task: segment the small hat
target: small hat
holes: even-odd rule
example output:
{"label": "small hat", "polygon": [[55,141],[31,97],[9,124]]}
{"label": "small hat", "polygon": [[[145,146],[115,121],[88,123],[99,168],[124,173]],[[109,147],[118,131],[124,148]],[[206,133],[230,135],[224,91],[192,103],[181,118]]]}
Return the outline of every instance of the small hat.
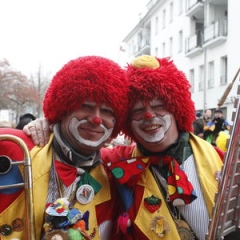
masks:
{"label": "small hat", "polygon": [[216,109],[214,113],[223,113],[221,109]]}
{"label": "small hat", "polygon": [[45,116],[52,124],[62,120],[68,114],[80,108],[81,104],[87,100],[93,101],[97,103],[103,103],[112,108],[114,112],[116,120],[115,126],[113,132],[112,137],[116,137],[120,131],[125,120],[128,103],[127,92],[128,94],[128,86],[125,71],[116,63],[106,58],[95,56],[84,56],[70,61],[59,70],[53,78],[46,92],[43,104],[43,109]]}
{"label": "small hat", "polygon": [[200,118],[202,115],[200,112],[197,112],[196,115],[196,117]]}

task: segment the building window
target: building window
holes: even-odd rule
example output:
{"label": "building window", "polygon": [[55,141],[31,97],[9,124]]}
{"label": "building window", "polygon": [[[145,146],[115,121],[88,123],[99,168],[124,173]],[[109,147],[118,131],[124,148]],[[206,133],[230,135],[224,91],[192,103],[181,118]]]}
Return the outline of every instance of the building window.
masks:
{"label": "building window", "polygon": [[158,47],[156,47],[155,50],[155,56],[158,57]]}
{"label": "building window", "polygon": [[170,37],[169,42],[169,56],[172,57],[173,55],[173,39],[174,38]]}
{"label": "building window", "polygon": [[165,43],[162,43],[162,57],[165,57],[165,50],[166,52],[165,47]]}
{"label": "building window", "polygon": [[135,54],[137,51],[137,47],[134,40],[132,42],[132,54]]}
{"label": "building window", "polygon": [[173,20],[173,2],[171,2],[170,5],[169,20],[170,24]]}
{"label": "building window", "polygon": [[194,91],[194,69],[191,69],[189,72],[189,81],[191,85],[191,89],[190,90],[192,94]]}
{"label": "building window", "polygon": [[183,44],[183,33],[181,29],[178,34],[178,52],[182,52]]}
{"label": "building window", "polygon": [[178,13],[180,16],[183,12],[183,0],[178,0],[179,7],[178,8]]}
{"label": "building window", "polygon": [[137,51],[140,51],[142,46],[142,38],[143,40],[142,32],[139,32],[137,36]]}
{"label": "building window", "polygon": [[165,28],[166,24],[166,11],[164,8],[162,15],[162,28]]}
{"label": "building window", "polygon": [[133,53],[132,46],[131,42],[129,45],[128,43],[128,56],[131,56]]}
{"label": "building window", "polygon": [[204,67],[202,64],[199,68],[199,91],[203,91],[204,89]]}
{"label": "building window", "polygon": [[227,83],[227,67],[228,63],[227,60],[227,56],[223,56],[225,57],[221,57],[220,64],[221,64],[220,69],[220,85],[226,85]]}
{"label": "building window", "polygon": [[208,88],[213,88],[214,86],[214,63],[212,60],[210,63],[209,61],[208,68]]}
{"label": "building window", "polygon": [[158,26],[159,28],[158,23],[158,17],[156,17],[155,20],[155,35],[158,35]]}

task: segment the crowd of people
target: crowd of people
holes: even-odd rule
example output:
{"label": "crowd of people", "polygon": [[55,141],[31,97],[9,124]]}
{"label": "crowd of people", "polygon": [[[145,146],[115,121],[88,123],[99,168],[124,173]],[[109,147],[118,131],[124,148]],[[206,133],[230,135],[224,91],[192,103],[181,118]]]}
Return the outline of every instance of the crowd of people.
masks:
{"label": "crowd of people", "polygon": [[229,122],[225,119],[223,115],[223,110],[219,109],[214,110],[214,115],[212,118],[212,110],[210,109],[205,109],[203,117],[200,112],[196,112],[196,118],[193,122],[193,130],[194,134],[202,138],[213,145],[216,146],[225,152],[227,151],[227,141],[230,137],[229,131],[231,126],[230,126]]}
{"label": "crowd of people", "polygon": [[[46,93],[43,104],[44,119],[38,119],[26,125],[23,131],[15,129],[0,129],[0,134],[8,133],[21,137],[27,144],[32,157],[35,220],[36,224],[36,239],[54,239],[60,236],[64,239],[119,239],[134,240],[160,239],[169,240],[192,239],[205,240],[218,186],[218,177],[223,165],[223,155],[219,149],[193,133],[193,123],[195,119],[195,110],[190,91],[190,85],[184,73],[179,70],[170,59],[145,55],[135,58],[124,70],[114,62],[106,58],[94,56],[81,57],[71,61],[56,73]],[[23,238],[25,231],[16,229],[13,224],[15,220],[24,222],[23,194],[24,189],[14,189],[8,190],[0,190],[1,203],[0,208],[0,226],[3,239]],[[23,156],[13,143],[0,142],[0,154],[10,156],[17,161]],[[7,173],[0,175],[0,180],[4,178],[4,182],[14,182],[22,176],[20,169],[16,165],[10,169],[2,169]],[[106,147],[121,131],[133,144]],[[232,235],[224,238],[231,239]]]}

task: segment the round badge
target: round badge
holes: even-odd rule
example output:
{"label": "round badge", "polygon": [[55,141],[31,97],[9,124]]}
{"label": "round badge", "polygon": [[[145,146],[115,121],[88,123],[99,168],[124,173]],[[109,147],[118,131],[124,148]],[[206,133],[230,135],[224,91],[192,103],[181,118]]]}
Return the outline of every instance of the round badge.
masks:
{"label": "round badge", "polygon": [[18,218],[14,219],[16,220],[13,220],[12,224],[13,228],[14,231],[18,232],[22,231],[24,227],[24,223],[22,219]]}
{"label": "round badge", "polygon": [[180,227],[177,229],[180,237],[180,239],[189,240],[195,239],[194,238],[194,236],[192,232],[190,232],[192,231],[188,229],[183,227]]}
{"label": "round badge", "polygon": [[4,236],[9,236],[12,232],[12,227],[11,226],[7,224],[4,224],[0,226],[0,234]]}
{"label": "round badge", "polygon": [[78,188],[78,189],[76,193],[76,199],[77,199],[79,203],[83,204],[87,204],[87,203],[91,202],[94,196],[94,190],[90,185],[86,184],[82,185]]}
{"label": "round badge", "polygon": [[63,238],[60,234],[56,234],[52,236],[51,239],[52,240],[63,240]]}
{"label": "round badge", "polygon": [[54,230],[47,233],[46,234],[44,237],[44,239],[49,240],[68,240],[69,238],[68,231],[59,229],[58,230]]}

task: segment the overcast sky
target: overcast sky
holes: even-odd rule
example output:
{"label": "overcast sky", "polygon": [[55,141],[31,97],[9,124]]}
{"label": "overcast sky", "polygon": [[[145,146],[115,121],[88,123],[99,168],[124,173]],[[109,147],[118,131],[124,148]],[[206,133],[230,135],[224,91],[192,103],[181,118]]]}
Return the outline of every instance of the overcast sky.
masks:
{"label": "overcast sky", "polygon": [[139,19],[139,14],[145,7],[146,0],[0,0],[0,29],[1,33],[0,40],[0,59],[6,58],[14,68],[26,74],[36,73],[40,64],[44,72],[50,72],[54,73],[62,67],[68,61],[79,56],[86,55],[101,55],[112,59],[118,62],[118,51],[121,41],[137,23]]}

